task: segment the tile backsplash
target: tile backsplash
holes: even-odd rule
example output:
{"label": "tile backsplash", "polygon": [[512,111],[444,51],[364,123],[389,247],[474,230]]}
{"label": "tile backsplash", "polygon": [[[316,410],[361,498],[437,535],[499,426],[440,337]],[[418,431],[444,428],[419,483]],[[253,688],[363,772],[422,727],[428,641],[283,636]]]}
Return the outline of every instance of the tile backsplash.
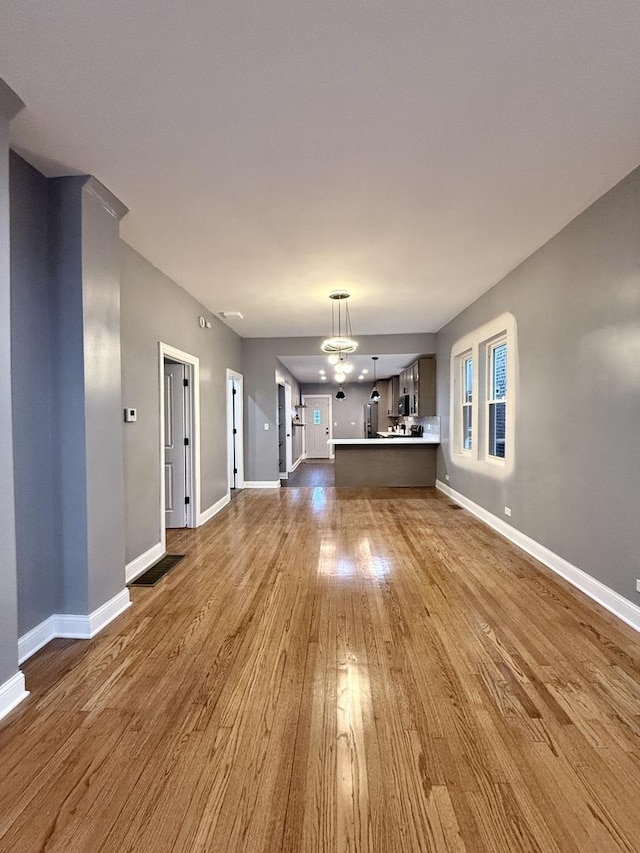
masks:
{"label": "tile backsplash", "polygon": [[407,433],[411,425],[422,425],[424,434],[427,435],[440,437],[440,416],[426,417],[416,417],[410,416],[397,419],[398,423],[400,424],[404,423]]}
{"label": "tile backsplash", "polygon": [[407,418],[400,418],[401,423],[403,420],[407,428],[407,432],[409,432],[409,427],[414,425],[421,424],[425,435],[440,435],[440,419],[437,415],[431,418],[415,418],[411,417]]}

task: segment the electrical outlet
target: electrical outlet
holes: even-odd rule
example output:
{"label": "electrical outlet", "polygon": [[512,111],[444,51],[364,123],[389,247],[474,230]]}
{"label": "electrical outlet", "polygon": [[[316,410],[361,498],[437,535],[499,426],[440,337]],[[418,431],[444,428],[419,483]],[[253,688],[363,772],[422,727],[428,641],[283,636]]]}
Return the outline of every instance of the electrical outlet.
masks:
{"label": "electrical outlet", "polygon": [[640,591],[640,579],[637,579],[636,582],[636,589],[639,593]]}
{"label": "electrical outlet", "polygon": [[506,506],[504,508],[504,513],[507,517],[511,517],[511,508],[510,508]]}
{"label": "electrical outlet", "polygon": [[450,480],[450,476],[447,474],[445,474],[445,479],[448,483]]}
{"label": "electrical outlet", "polygon": [[265,431],[269,431],[270,425],[269,427],[269,423],[264,423],[264,429]]}

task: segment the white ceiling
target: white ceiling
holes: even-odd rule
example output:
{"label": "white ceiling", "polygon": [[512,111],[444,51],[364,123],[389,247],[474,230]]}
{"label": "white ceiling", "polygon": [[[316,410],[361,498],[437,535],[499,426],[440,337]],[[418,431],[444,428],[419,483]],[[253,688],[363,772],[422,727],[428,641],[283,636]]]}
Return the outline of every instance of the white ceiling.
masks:
{"label": "white ceiling", "polygon": [[[316,383],[322,381],[320,371],[324,369],[327,379],[327,384],[334,385],[334,368],[329,365],[325,355],[313,356],[279,356],[281,362],[301,383]],[[415,362],[421,353],[379,355],[376,366],[376,378],[385,379],[394,375],[398,375],[404,368]],[[367,371],[364,381],[373,383],[373,364],[371,356],[354,354],[348,357],[354,368],[352,373],[348,374],[344,384],[351,382],[359,382],[358,378],[363,368]]]}
{"label": "white ceiling", "polygon": [[636,0],[489,0],[478,3],[444,0],[287,0],[277,3],[254,0],[150,0],[3,0],[0,15],[0,74],[28,106],[12,125],[13,144],[46,174],[92,173],[131,209],[121,228],[126,240],[214,312],[240,310],[246,319],[229,323],[244,336],[324,335],[328,332],[329,291],[340,285],[350,289],[354,333],[434,332],[521,261],[640,162],[640,3]]}

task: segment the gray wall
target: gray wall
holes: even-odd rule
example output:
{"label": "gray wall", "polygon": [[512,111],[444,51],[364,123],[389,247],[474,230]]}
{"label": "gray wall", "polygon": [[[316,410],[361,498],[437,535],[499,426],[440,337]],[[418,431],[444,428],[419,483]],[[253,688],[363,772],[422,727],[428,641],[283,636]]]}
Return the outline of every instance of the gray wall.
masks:
{"label": "gray wall", "polygon": [[0,547],[2,554],[0,565],[0,685],[17,673],[17,584],[14,491],[14,470],[12,440],[12,425],[11,376],[9,366],[11,362],[10,241],[9,178],[9,117],[14,113],[10,108],[10,98],[5,99],[4,84],[0,80],[0,354],[5,367],[0,376],[0,434],[4,437],[0,449],[0,513],[2,520],[0,527]]}
{"label": "gray wall", "polygon": [[[249,338],[242,341],[245,400],[245,479],[249,481],[278,481],[277,437],[275,429],[277,409],[275,380],[276,362],[278,356],[309,355],[319,355],[321,338],[303,337],[299,338]],[[409,352],[432,353],[436,348],[436,336],[432,334],[409,334],[402,335],[358,336],[359,346],[357,353],[367,355],[404,353]],[[264,429],[264,423],[269,424],[269,430]]]}
{"label": "gray wall", "polygon": [[120,296],[119,219],[108,210],[110,198],[93,179],[83,187],[82,200],[83,331],[84,363],[86,464],[87,478],[88,613],[93,611],[125,588],[124,483],[121,426],[123,418],[121,407]]}
{"label": "gray wall", "polygon": [[52,364],[53,420],[53,445],[58,449],[54,457],[54,507],[63,571],[62,594],[69,613],[88,613],[88,591],[86,581],[87,551],[86,464],[85,451],[83,326],[82,309],[82,178],[66,179],[60,178],[49,182],[49,203],[51,282],[54,304],[51,318],[53,351]]}
{"label": "gray wall", "polygon": [[53,436],[56,459],[54,477],[63,565],[63,613],[89,614],[124,589],[123,468],[120,427],[121,381],[119,337],[119,219],[127,209],[93,177],[83,176],[51,179],[49,186],[51,277],[55,303],[52,318],[54,345],[52,383],[54,398]]}
{"label": "gray wall", "polygon": [[[242,372],[240,338],[176,284],[123,242],[120,247],[121,277],[122,407],[137,407],[138,423],[124,424],[126,561],[130,562],[160,541],[160,447],[158,342],[163,342],[200,358],[201,407],[201,510],[205,511],[228,492],[226,417],[226,368]],[[198,317],[203,315],[212,322],[212,329],[200,329]]]}
{"label": "gray wall", "polygon": [[52,370],[53,358],[51,334],[52,297],[49,274],[48,251],[48,180],[12,151],[10,164],[11,218],[11,287],[13,434],[15,472],[16,541],[18,576],[18,635],[22,635],[62,607],[61,556],[57,537],[59,520],[54,515],[57,502],[54,495],[53,474],[54,445],[52,438]]}
{"label": "gray wall", "polygon": [[[635,581],[640,575],[640,527],[638,523],[640,484],[640,453],[638,449],[640,414],[640,170],[636,170],[438,333],[438,406],[442,419],[442,446],[437,474],[442,481],[448,472],[452,487],[502,519],[505,504],[512,509],[510,524],[638,604]],[[519,355],[515,470],[507,480],[496,480],[452,465],[449,449],[449,386],[450,350],[456,340],[507,310],[516,317]]]}

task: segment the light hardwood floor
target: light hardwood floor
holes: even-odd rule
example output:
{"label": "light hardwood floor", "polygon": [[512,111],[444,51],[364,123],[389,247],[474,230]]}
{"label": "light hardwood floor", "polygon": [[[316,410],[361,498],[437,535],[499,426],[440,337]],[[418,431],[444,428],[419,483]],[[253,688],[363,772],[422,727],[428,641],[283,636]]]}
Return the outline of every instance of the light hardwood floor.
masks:
{"label": "light hardwood floor", "polygon": [[0,725],[0,848],[2,852],[160,853],[174,851],[301,853],[428,851],[607,853],[640,851],[640,637],[432,489],[342,490],[318,487],[240,493],[227,509],[201,530],[173,533],[169,549],[189,554],[155,589],[132,588],[134,606],[92,642],[55,641],[24,666],[31,698]]}

